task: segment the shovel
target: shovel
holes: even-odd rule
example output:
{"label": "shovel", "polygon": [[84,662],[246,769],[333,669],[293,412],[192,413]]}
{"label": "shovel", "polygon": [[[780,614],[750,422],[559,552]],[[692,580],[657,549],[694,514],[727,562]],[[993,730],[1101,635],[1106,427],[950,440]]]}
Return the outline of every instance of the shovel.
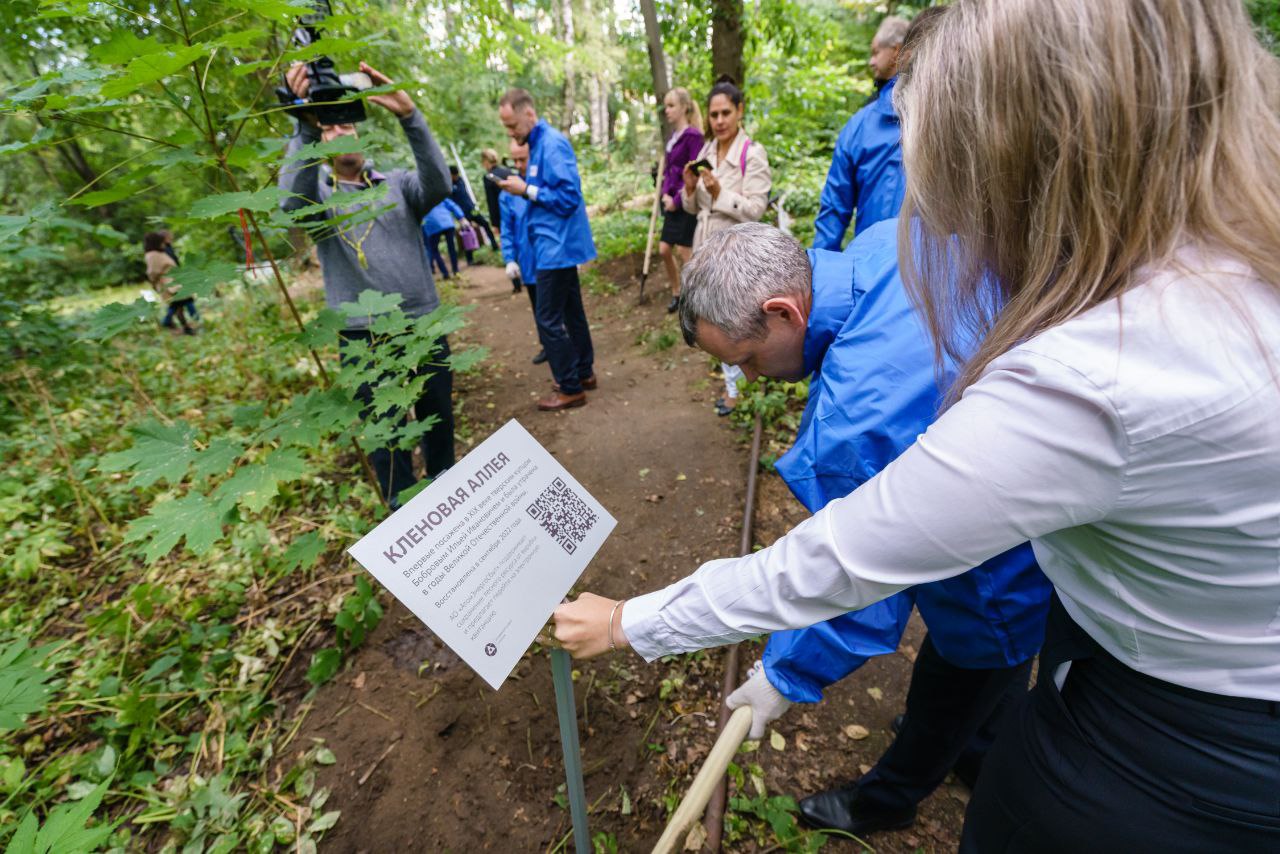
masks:
{"label": "shovel", "polygon": [[655,187],[655,196],[652,208],[647,238],[639,290],[638,304],[645,304],[644,287],[650,271],[654,232],[661,204],[661,186],[665,171],[666,159],[665,151],[660,158],[658,177]]}

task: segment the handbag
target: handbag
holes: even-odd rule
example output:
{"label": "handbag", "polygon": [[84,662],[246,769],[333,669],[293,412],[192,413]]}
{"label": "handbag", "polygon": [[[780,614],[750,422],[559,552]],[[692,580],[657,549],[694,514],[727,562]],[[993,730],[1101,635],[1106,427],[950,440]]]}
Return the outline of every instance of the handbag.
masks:
{"label": "handbag", "polygon": [[463,222],[458,228],[458,233],[463,250],[469,252],[479,249],[479,243],[478,236],[473,226],[468,222]]}

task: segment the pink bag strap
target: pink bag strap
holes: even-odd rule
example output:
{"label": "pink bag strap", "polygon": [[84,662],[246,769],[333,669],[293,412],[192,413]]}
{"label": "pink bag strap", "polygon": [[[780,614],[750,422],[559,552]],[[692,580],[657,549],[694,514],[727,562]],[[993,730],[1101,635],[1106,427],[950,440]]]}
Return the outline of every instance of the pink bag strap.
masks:
{"label": "pink bag strap", "polygon": [[745,177],[748,151],[752,141],[748,138],[746,138],[740,156],[740,170],[743,177]]}

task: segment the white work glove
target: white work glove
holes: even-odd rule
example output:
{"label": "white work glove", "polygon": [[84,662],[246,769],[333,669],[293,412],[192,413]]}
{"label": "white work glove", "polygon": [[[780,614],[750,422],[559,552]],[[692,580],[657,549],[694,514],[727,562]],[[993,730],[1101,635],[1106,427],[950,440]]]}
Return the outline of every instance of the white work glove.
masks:
{"label": "white work glove", "polygon": [[513,281],[520,276],[520,270],[518,264],[513,261],[505,264],[505,270],[506,276]]}
{"label": "white work glove", "polygon": [[779,692],[768,680],[763,663],[758,661],[749,672],[747,681],[738,687],[726,700],[727,707],[732,710],[744,706],[750,706],[752,710],[752,723],[748,738],[754,741],[763,738],[768,724],[780,718],[789,708],[792,703]]}

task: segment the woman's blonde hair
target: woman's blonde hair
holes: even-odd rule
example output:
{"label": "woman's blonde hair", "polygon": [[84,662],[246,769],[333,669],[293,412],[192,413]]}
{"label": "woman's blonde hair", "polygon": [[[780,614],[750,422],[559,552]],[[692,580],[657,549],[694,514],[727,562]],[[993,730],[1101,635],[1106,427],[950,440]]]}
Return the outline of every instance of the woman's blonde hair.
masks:
{"label": "woman's blonde hair", "polygon": [[1189,245],[1238,257],[1280,292],[1280,63],[1258,43],[1240,0],[957,0],[921,44],[895,93],[902,120],[907,191],[900,222],[899,258],[907,286],[926,314],[940,359],[944,350],[963,363],[951,400],[983,374],[991,360],[1035,335],[1125,291],[1142,265],[1168,263],[1177,247]]}
{"label": "woman's blonde hair", "polygon": [[492,148],[484,148],[481,152],[482,165],[489,167],[499,164],[501,162],[496,150]]}
{"label": "woman's blonde hair", "polygon": [[699,130],[703,130],[703,120],[701,110],[697,103],[691,96],[687,89],[683,87],[675,87],[670,89],[665,97],[674,97],[679,105],[683,108],[686,119],[690,126]]}

